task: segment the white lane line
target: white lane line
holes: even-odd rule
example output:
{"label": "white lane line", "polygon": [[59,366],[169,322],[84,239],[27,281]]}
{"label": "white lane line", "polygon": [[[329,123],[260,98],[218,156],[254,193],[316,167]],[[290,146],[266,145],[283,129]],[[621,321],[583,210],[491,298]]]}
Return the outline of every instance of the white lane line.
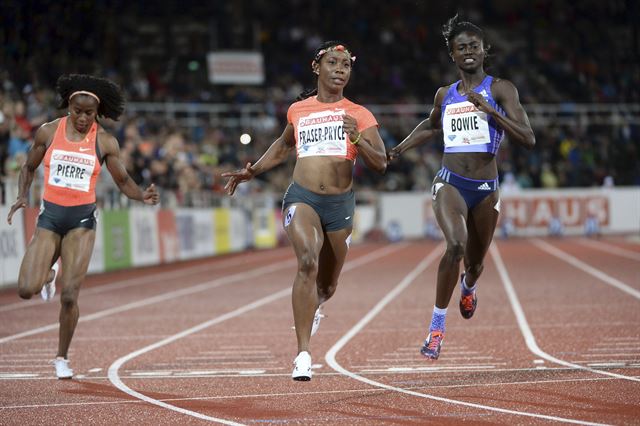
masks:
{"label": "white lane line", "polygon": [[351,378],[373,386],[422,398],[434,400],[441,402],[509,414],[570,423],[594,425],[598,423],[590,423],[578,420],[513,410],[466,402],[413,391],[408,389],[389,385],[361,376],[342,367],[336,360],[337,353],[356,335],[389,303],[403,291],[435,260],[441,255],[443,244],[435,249],[422,261],[392,290],[382,299],[355,325],[331,347],[325,356],[326,363],[336,371]]}
{"label": "white lane line", "polygon": [[37,373],[0,373],[0,379],[7,379],[28,378],[32,378],[37,377],[40,375]]}
{"label": "white lane line", "polygon": [[[460,384],[442,385],[432,384],[427,387],[438,387],[451,388],[473,386],[497,386],[507,384],[514,384],[545,383],[573,381],[587,381],[620,380],[616,378],[598,376],[596,377],[582,378],[574,377],[563,379],[512,381],[507,382],[473,383],[466,385]],[[126,374],[120,375],[120,379],[135,379],[139,382],[159,379],[164,380],[168,379],[181,380],[193,370],[174,369],[165,371],[166,375],[135,375],[136,371],[124,370]],[[555,375],[565,373],[576,373],[580,371],[572,368],[539,366],[528,368],[495,368],[489,369],[493,373],[532,372]],[[235,370],[199,370],[200,375],[192,374],[188,378],[235,378],[244,377],[240,371],[255,371],[246,369],[237,369]],[[46,373],[33,371],[8,373],[5,374],[32,375],[28,377],[4,377],[0,376],[0,380],[8,381],[21,380],[59,380],[51,375],[48,368]],[[273,367],[263,373],[255,375],[259,377],[290,377],[289,368]],[[451,373],[449,369],[438,371],[412,370],[397,372],[406,375],[419,375],[423,377],[427,374],[433,376],[442,373]],[[314,372],[314,377],[333,377],[342,375],[340,372]],[[469,373],[482,373],[484,377],[489,377],[485,374],[490,371],[482,366],[477,368],[463,370]],[[611,367],[617,369],[638,370],[639,363],[633,364],[631,363],[623,367]],[[108,376],[93,376],[88,379],[92,381],[108,380]],[[388,371],[380,369],[378,373],[368,373],[372,375],[388,376]],[[372,366],[357,366],[358,369]],[[430,368],[416,365],[415,367]],[[317,368],[315,363],[312,368]],[[282,370],[287,371],[282,374]]]}
{"label": "white lane line", "polygon": [[[182,289],[167,292],[135,302],[110,308],[80,317],[78,322],[86,322],[101,318],[133,309],[149,305],[208,290],[239,281],[245,281],[249,279],[278,271],[293,266],[296,260],[289,260],[239,273],[234,274]],[[59,324],[55,323],[0,338],[0,344],[17,339],[57,329]]]}
{"label": "white lane line", "polygon": [[248,350],[236,350],[230,351],[232,350],[222,351],[223,350],[217,351],[202,351],[198,353],[204,354],[217,355],[230,355],[234,356],[251,354],[256,355],[267,354],[271,354],[271,350],[266,349],[262,350],[252,350],[246,349]]}
{"label": "white lane line", "polygon": [[[394,358],[396,357],[388,358],[371,358],[367,359],[367,362],[374,363],[387,363],[410,362],[424,362],[424,360],[420,360],[415,357],[403,358]],[[463,357],[449,357],[447,352],[447,361],[454,361],[477,360],[490,360],[495,358],[491,356]]]}
{"label": "white lane line", "polygon": [[507,295],[512,307],[522,334],[525,339],[526,344],[530,351],[539,357],[564,366],[588,371],[597,374],[605,375],[621,379],[640,382],[639,378],[593,369],[580,365],[559,359],[545,352],[538,346],[532,331],[529,325],[512,283],[498,249],[495,243],[490,246],[491,254],[500,276]]}
{"label": "white lane line", "polygon": [[603,356],[610,357],[627,357],[631,356],[640,355],[636,352],[628,352],[624,353],[614,353],[594,354],[581,354],[582,357],[605,357]]}
{"label": "white lane line", "polygon": [[110,365],[108,372],[108,376],[111,383],[120,390],[129,395],[146,402],[174,411],[200,419],[207,420],[229,425],[236,425],[241,424],[230,420],[208,416],[204,414],[172,405],[145,395],[130,388],[122,382],[118,372],[121,366],[127,362],[139,356],[214,325],[240,315],[284,297],[291,294],[291,287],[286,288],[241,307],[237,309],[185,330],[172,336],[128,354],[120,358]]}
{"label": "white lane line", "polygon": [[[244,264],[251,264],[251,259],[239,257],[238,258],[226,259],[202,265],[182,267],[178,269],[166,272],[156,273],[148,275],[116,281],[109,284],[100,285],[82,290],[83,297],[88,295],[97,294],[129,287],[134,287],[151,283],[155,284],[161,281],[169,281],[178,278],[183,278],[187,275],[194,275]],[[3,312],[48,303],[39,298],[34,297],[30,300],[25,300],[0,306],[0,312]],[[275,253],[274,257],[283,257],[280,249],[272,250],[263,254],[268,255]]]}
{"label": "white lane line", "polygon": [[470,365],[468,366],[454,366],[448,367],[444,366],[440,367],[409,366],[380,368],[364,368],[359,371],[363,373],[378,372],[422,372],[426,371],[431,372],[438,372],[445,371],[447,372],[476,370],[491,370],[497,367],[494,365]]}
{"label": "white lane line", "polygon": [[[160,401],[169,402],[180,402],[235,399],[260,398],[269,398],[286,397],[289,401],[292,397],[299,398],[309,395],[324,395],[354,393],[378,393],[381,391],[377,388],[365,388],[361,389],[328,390],[320,391],[309,391],[303,392],[297,391],[288,393],[284,392],[276,393],[229,395],[202,397],[174,398],[163,399]],[[444,388],[460,388],[482,386],[488,387],[510,385],[537,384],[541,383],[550,384],[570,382],[608,381],[615,379],[600,377],[595,378],[569,379],[559,379],[539,381],[529,381],[477,384],[440,385],[407,387],[410,389],[428,389],[433,387]],[[101,405],[142,404],[143,401],[132,400],[122,401],[110,401],[74,402],[62,403],[21,405],[11,406],[0,406],[0,409],[23,409],[44,408]],[[49,377],[45,380],[59,380],[54,377]],[[290,377],[290,373],[285,374],[280,376]],[[324,375],[337,375],[337,373],[323,374]],[[92,381],[97,378],[91,378]]]}
{"label": "white lane line", "polygon": [[640,299],[640,291],[633,288],[624,283],[593,267],[571,255],[555,247],[550,244],[539,239],[532,239],[531,243],[550,254],[571,265],[620,290],[627,293],[635,298]]}
{"label": "white lane line", "polygon": [[620,247],[600,241],[588,240],[583,238],[577,241],[583,245],[623,257],[625,257],[633,260],[640,261],[640,253],[629,250],[624,249]]}
{"label": "white lane line", "polygon": [[[125,393],[129,395],[155,405],[201,419],[213,421],[225,424],[239,424],[229,420],[212,417],[193,411],[184,409],[147,396],[130,388],[122,382],[118,372],[123,364],[139,356],[214,325],[243,314],[291,294],[291,286],[286,288],[222,315],[195,326],[124,356],[115,361],[108,369],[108,377],[112,384]],[[384,247],[347,263],[343,269],[343,273],[385,256],[406,246],[408,244],[400,244]]]}

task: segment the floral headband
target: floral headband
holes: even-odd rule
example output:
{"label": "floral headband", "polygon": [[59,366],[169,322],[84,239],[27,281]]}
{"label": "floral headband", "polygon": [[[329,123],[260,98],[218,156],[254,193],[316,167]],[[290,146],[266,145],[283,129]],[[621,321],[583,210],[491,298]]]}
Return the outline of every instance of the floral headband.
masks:
{"label": "floral headband", "polygon": [[351,52],[343,45],[342,44],[338,44],[338,45],[333,46],[322,49],[318,52],[312,62],[312,66],[317,63],[319,63],[321,58],[325,53],[333,51],[338,51],[345,52],[350,58],[351,62],[355,62],[356,58],[356,56],[352,56]]}

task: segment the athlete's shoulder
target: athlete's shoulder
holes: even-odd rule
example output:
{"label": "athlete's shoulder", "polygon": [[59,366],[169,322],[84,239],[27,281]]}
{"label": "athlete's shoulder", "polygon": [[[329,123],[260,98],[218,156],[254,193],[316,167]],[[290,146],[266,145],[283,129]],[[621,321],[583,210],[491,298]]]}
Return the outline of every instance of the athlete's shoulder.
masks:
{"label": "athlete's shoulder", "polygon": [[294,102],[290,105],[289,109],[291,110],[295,110],[303,108],[307,108],[317,104],[317,102],[314,96],[310,96],[310,97],[300,100]]}
{"label": "athlete's shoulder", "polygon": [[502,78],[492,76],[492,80],[491,84],[492,88],[498,87],[503,88],[511,89],[515,89],[515,86],[510,80]]}
{"label": "athlete's shoulder", "polygon": [[96,133],[99,146],[101,152],[105,154],[117,152],[119,148],[118,142],[115,136],[110,133],[100,125],[98,123],[97,131]]}
{"label": "athlete's shoulder", "polygon": [[35,137],[37,142],[39,140],[46,142],[52,138],[63,118],[58,118],[56,119],[45,123],[40,126],[36,132]]}
{"label": "athlete's shoulder", "polygon": [[346,108],[359,111],[365,111],[370,112],[366,107],[349,99],[345,97],[345,98],[342,99],[340,103],[342,108]]}
{"label": "athlete's shoulder", "polygon": [[450,84],[439,87],[435,95],[435,103],[437,104],[441,104],[451,89],[457,83],[455,82]]}
{"label": "athlete's shoulder", "polygon": [[43,123],[39,128],[47,131],[56,130],[63,119],[63,117],[61,117],[51,121]]}
{"label": "athlete's shoulder", "polygon": [[493,77],[491,84],[491,91],[495,98],[517,94],[517,89],[515,85],[509,80],[501,78]]}

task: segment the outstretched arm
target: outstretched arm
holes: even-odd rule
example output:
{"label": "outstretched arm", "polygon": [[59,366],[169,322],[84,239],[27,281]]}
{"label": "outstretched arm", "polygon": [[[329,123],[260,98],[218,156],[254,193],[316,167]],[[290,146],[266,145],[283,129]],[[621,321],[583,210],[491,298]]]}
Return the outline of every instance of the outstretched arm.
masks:
{"label": "outstretched arm", "polygon": [[437,92],[434,99],[434,105],[428,117],[418,124],[410,134],[399,144],[388,152],[388,157],[390,161],[398,157],[407,150],[421,145],[425,143],[434,136],[441,133],[441,106],[448,87],[441,87]]}
{"label": "outstretched arm", "polygon": [[288,157],[295,145],[293,126],[289,123],[284,130],[281,136],[273,142],[267,150],[255,164],[247,163],[245,168],[231,172],[223,173],[221,177],[230,177],[226,185],[225,189],[229,195],[233,195],[236,189],[238,184],[250,180],[254,177],[269,170],[285,161]]}
{"label": "outstretched arm", "polygon": [[475,92],[468,94],[468,100],[472,103],[480,110],[492,116],[496,121],[505,131],[509,136],[510,140],[518,143],[528,149],[532,149],[535,145],[535,136],[526,113],[519,100],[518,92],[516,88],[510,81],[502,79],[496,79],[492,85],[491,89],[497,103],[501,105],[506,112],[506,116],[499,113],[490,105],[486,101],[482,96]]}
{"label": "outstretched arm", "polygon": [[159,200],[159,195],[153,183],[143,191],[133,180],[129,175],[124,166],[120,158],[120,150],[116,139],[111,135],[105,132],[100,132],[100,147],[105,159],[105,163],[114,181],[118,187],[128,198],[142,202],[146,204],[153,205],[158,204]]}
{"label": "outstretched arm", "polygon": [[16,201],[11,207],[7,219],[8,223],[12,224],[12,218],[16,211],[27,206],[27,196],[33,180],[35,172],[41,163],[45,155],[48,141],[51,139],[57,127],[55,124],[47,123],[40,127],[36,133],[33,144],[29,149],[25,163],[21,168],[19,175],[18,185],[19,191]]}

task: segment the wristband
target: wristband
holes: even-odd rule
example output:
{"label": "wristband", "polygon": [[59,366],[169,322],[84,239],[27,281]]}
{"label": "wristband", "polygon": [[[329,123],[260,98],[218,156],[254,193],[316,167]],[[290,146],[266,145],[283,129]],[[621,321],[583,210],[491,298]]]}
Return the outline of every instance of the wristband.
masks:
{"label": "wristband", "polygon": [[355,141],[350,141],[353,145],[357,145],[361,139],[362,134],[363,133],[359,132],[358,136]]}

